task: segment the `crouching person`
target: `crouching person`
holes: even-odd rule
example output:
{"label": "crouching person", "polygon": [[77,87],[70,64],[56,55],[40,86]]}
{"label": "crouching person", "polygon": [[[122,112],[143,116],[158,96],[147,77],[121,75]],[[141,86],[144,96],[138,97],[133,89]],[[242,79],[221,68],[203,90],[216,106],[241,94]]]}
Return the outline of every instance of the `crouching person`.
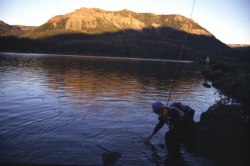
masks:
{"label": "crouching person", "polygon": [[188,146],[192,146],[192,135],[195,125],[195,123],[193,119],[195,111],[190,107],[181,103],[177,102],[172,103],[169,107],[164,106],[161,102],[156,102],[152,104],[152,106],[153,112],[157,114],[159,122],[158,122],[153,131],[145,140],[145,142],[149,141],[164,125],[164,124],[168,124],[169,130],[165,135],[165,142],[169,155],[179,155],[180,153],[180,144],[183,143]]}

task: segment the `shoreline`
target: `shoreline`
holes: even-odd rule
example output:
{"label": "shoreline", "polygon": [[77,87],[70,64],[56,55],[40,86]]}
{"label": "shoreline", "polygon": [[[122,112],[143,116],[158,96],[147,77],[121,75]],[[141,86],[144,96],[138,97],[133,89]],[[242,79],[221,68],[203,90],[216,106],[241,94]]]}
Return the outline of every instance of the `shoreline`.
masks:
{"label": "shoreline", "polygon": [[148,58],[142,58],[124,57],[109,56],[105,56],[87,55],[80,55],[68,54],[50,53],[30,53],[12,52],[0,52],[0,54],[6,54],[11,55],[22,54],[39,55],[47,55],[58,56],[75,57],[91,58],[102,59],[106,59],[123,60],[140,61],[147,61],[164,62],[168,62],[179,63],[177,62],[184,63],[194,63],[194,61],[186,60],[178,60],[166,59]]}
{"label": "shoreline", "polygon": [[[244,60],[240,59],[234,60],[224,58],[222,61],[213,63],[208,71],[203,72],[203,76],[208,80],[212,82],[212,85],[218,89],[228,97],[223,99],[222,99],[212,106],[206,111],[201,114],[200,120],[197,124],[197,130],[195,133],[195,140],[198,144],[194,148],[196,152],[200,153],[214,160],[215,164],[219,166],[224,165],[234,166],[237,165],[246,166],[250,163],[248,158],[249,150],[249,132],[250,110],[249,93],[250,87],[250,82],[249,67]],[[240,104],[234,104],[235,102]]]}

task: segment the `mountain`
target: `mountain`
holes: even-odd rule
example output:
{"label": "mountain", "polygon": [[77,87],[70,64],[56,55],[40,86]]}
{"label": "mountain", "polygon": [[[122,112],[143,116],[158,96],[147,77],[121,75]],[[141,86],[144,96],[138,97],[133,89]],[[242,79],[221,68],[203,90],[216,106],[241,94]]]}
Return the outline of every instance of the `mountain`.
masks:
{"label": "mountain", "polygon": [[8,24],[2,21],[0,21],[0,35],[3,36],[14,36],[23,34],[23,32],[21,28],[20,27],[16,27]]}
{"label": "mountain", "polygon": [[35,26],[31,26],[15,25],[10,25],[0,20],[0,36],[20,36],[30,32],[35,29]]}
{"label": "mountain", "polygon": [[250,44],[227,44],[229,47],[234,48],[245,48],[250,47]]}
{"label": "mountain", "polygon": [[128,10],[124,10],[112,12],[94,8],[82,8],[68,14],[56,16],[52,18],[47,22],[41,26],[37,28],[30,34],[27,36],[34,37],[40,37],[44,35],[50,31],[57,31],[64,32],[75,31],[84,33],[89,34],[99,34],[109,32],[117,32],[129,29],[130,30],[136,30],[140,31],[146,28],[159,28],[166,27],[185,32],[192,34],[201,35],[212,36],[212,34],[193,21],[187,18],[180,15],[158,15],[151,13],[136,13]]}
{"label": "mountain", "polygon": [[[215,56],[231,48],[226,45],[217,39],[208,31],[192,20],[180,15],[158,15],[151,13],[137,13],[126,9],[119,11],[107,11],[95,8],[81,8],[71,13],[55,16],[40,26],[31,28],[26,31],[20,27],[16,27],[22,30],[17,36],[33,41],[27,41],[26,48],[37,50],[44,52],[51,52],[77,54],[87,54],[115,56],[125,56],[140,57],[177,59],[181,51],[183,54],[183,59],[203,59],[208,55]],[[19,51],[26,50],[19,46],[24,44],[19,40],[16,44]],[[13,50],[15,46],[3,46],[3,50]],[[7,42],[11,43],[14,39],[11,39]],[[33,46],[27,47],[30,43]]]}
{"label": "mountain", "polygon": [[18,25],[13,25],[16,27],[20,28],[23,32],[23,34],[29,33],[29,32],[33,31],[36,27],[37,26],[32,26]]}

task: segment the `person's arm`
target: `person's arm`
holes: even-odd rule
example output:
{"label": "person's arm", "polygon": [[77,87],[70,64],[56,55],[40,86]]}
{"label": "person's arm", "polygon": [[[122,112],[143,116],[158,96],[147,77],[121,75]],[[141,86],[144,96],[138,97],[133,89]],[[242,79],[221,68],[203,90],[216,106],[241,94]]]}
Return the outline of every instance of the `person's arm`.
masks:
{"label": "person's arm", "polygon": [[163,127],[164,123],[165,123],[163,119],[159,119],[159,121],[153,131],[145,140],[145,142],[149,142],[147,141],[151,140],[152,137]]}

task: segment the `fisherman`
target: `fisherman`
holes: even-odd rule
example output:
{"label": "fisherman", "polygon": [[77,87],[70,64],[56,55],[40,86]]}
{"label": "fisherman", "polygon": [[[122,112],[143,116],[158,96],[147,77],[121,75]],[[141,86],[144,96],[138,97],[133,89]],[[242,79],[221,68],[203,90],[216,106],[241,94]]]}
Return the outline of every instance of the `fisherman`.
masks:
{"label": "fisherman", "polygon": [[206,71],[208,71],[209,62],[210,62],[209,56],[207,56],[205,63],[206,61]]}
{"label": "fisherman", "polygon": [[169,155],[179,155],[180,153],[180,143],[185,143],[183,144],[190,145],[191,139],[190,141],[192,130],[194,129],[195,123],[193,119],[193,118],[195,111],[190,107],[179,102],[175,102],[173,103],[168,107],[164,106],[161,102],[156,102],[152,104],[152,108],[154,113],[158,114],[158,118],[159,122],[158,123],[155,127],[151,135],[148,136],[145,140],[145,142],[148,142],[166,123],[169,127],[169,131],[165,133],[165,142]]}

